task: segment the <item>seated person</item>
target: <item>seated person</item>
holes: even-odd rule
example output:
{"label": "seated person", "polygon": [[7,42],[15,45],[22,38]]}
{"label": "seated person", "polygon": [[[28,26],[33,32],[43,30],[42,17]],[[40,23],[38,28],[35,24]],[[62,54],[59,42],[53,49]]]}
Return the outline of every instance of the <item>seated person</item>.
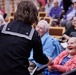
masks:
{"label": "seated person", "polygon": [[52,64],[50,64],[49,63],[48,68],[50,72],[48,72],[48,71],[43,74],[46,75],[61,75],[61,74],[69,71],[75,68],[76,68],[76,37],[71,37],[68,41],[67,45],[67,49],[59,54],[52,62]]}
{"label": "seated person", "polygon": [[61,26],[66,28],[67,30],[72,24],[72,19],[76,14],[76,1],[73,1],[73,5],[71,5],[65,16],[60,22],[60,24]]}
{"label": "seated person", "polygon": [[55,0],[53,1],[54,5],[51,9],[49,13],[49,15],[52,19],[52,24],[50,25],[54,26],[59,25],[59,22],[60,16],[62,12],[62,10],[60,6],[59,8],[58,2],[59,1]]}
{"label": "seated person", "polygon": [[48,16],[49,14],[49,13],[52,7],[52,0],[47,0],[47,4],[45,6],[45,11],[47,14]]}
{"label": "seated person", "polygon": [[[57,39],[52,37],[52,36],[49,35],[49,24],[47,23],[48,22],[44,20],[40,20],[38,23],[37,27],[36,25],[36,30],[37,30],[41,38],[41,40],[43,48],[43,52],[46,56],[51,57],[54,59],[61,51],[61,48]],[[36,62],[35,61],[33,57],[33,49],[31,52],[31,56],[30,56],[29,60],[35,63],[38,67],[42,66],[42,65]]]}
{"label": "seated person", "polygon": [[58,19],[62,12],[62,10],[60,6],[59,8],[58,1],[56,0],[52,3],[54,3],[54,5],[50,11],[49,16],[53,18],[54,19]]}
{"label": "seated person", "polygon": [[62,37],[63,38],[67,40],[71,37],[76,37],[76,33],[75,35],[72,35],[73,32],[76,32],[76,15],[74,18],[73,16],[72,25],[69,29],[66,30]]}

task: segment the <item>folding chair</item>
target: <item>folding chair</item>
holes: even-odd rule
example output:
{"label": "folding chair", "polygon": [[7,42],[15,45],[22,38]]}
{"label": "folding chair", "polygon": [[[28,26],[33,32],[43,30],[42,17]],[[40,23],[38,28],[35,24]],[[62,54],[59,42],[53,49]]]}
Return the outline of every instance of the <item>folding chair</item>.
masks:
{"label": "folding chair", "polygon": [[45,12],[39,12],[38,15],[38,17],[47,17],[47,13]]}
{"label": "folding chair", "polygon": [[14,17],[10,16],[9,18],[9,22],[13,21],[14,19]]}
{"label": "folding chair", "polygon": [[43,17],[47,17],[47,13],[45,12],[39,12],[38,15],[38,19],[41,20],[45,18]]}
{"label": "folding chair", "polygon": [[62,36],[65,31],[65,27],[50,27],[49,32],[50,35],[56,37],[54,38],[58,38],[58,39]]}
{"label": "folding chair", "polygon": [[[37,68],[37,70],[35,71],[33,75],[36,75],[44,71],[45,68],[46,70],[47,66],[48,65],[44,65],[41,67]],[[76,68],[74,69],[72,69],[72,70],[62,74],[60,75],[76,75]]]}
{"label": "folding chair", "polygon": [[14,12],[11,12],[10,16],[14,16]]}
{"label": "folding chair", "polygon": [[50,26],[52,22],[52,18],[50,17],[44,17],[44,21],[45,19],[47,21]]}

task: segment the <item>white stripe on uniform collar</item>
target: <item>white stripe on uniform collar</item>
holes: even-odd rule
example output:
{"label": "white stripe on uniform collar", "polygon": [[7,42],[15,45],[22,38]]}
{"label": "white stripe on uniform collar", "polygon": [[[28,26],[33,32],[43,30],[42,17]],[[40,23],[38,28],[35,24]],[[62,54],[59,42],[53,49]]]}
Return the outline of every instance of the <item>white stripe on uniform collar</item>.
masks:
{"label": "white stripe on uniform collar", "polygon": [[[5,24],[1,32],[1,33],[6,34],[15,35],[13,36],[23,37],[27,39],[32,40],[32,39],[34,32],[34,28],[31,29],[29,36],[15,32],[7,31],[6,30],[8,23],[6,26]],[[8,28],[9,30],[11,29],[9,28]]]}

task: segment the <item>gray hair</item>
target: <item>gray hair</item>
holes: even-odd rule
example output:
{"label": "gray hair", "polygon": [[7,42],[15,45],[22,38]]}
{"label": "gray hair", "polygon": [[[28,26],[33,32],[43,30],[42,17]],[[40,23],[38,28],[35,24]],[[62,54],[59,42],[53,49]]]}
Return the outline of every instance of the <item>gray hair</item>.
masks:
{"label": "gray hair", "polygon": [[71,39],[75,40],[76,43],[76,37],[70,37],[68,41]]}
{"label": "gray hair", "polygon": [[41,23],[44,24],[45,30],[48,31],[49,31],[50,27],[50,26],[47,21],[43,20],[40,20],[38,23],[39,26]]}

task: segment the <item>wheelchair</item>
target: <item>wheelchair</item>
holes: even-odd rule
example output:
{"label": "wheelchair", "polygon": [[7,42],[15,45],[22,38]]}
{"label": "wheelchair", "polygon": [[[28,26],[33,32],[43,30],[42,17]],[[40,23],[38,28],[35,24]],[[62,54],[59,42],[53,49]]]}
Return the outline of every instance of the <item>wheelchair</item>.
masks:
{"label": "wheelchair", "polygon": [[[36,68],[36,69],[32,75],[41,75],[41,74],[44,70],[45,69],[47,68],[47,65],[44,65],[38,68]],[[72,70],[62,74],[60,75],[76,75],[76,68],[74,69],[72,69]]]}

